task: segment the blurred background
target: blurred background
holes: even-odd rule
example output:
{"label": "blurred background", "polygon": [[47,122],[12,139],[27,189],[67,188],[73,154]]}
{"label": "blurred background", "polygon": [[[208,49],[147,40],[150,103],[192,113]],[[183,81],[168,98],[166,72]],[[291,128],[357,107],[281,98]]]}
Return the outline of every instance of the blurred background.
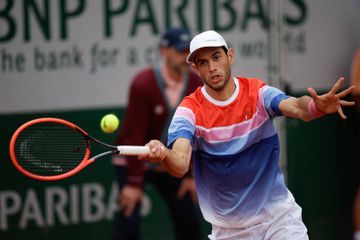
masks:
{"label": "blurred background", "polygon": [[[185,26],[194,34],[210,29],[218,30],[235,50],[237,60],[233,66],[233,74],[259,78],[295,96],[306,94],[307,87],[312,86],[320,92],[326,91],[343,75],[349,86],[352,60],[360,44],[360,0],[269,0],[166,0],[162,1],[148,0],[0,0],[0,239],[105,239],[111,239],[113,217],[117,210],[117,189],[114,183],[114,170],[110,159],[101,159],[75,176],[65,180],[53,182],[41,182],[27,178],[17,171],[10,162],[8,148],[12,133],[23,123],[34,118],[47,116],[63,118],[78,125],[95,137],[111,144],[117,133],[106,134],[101,131],[99,125],[102,115],[114,112],[121,120],[126,106],[130,81],[138,70],[156,62],[159,57],[158,48],[160,34],[171,26]],[[303,219],[309,231],[310,240],[352,239],[352,207],[360,173],[359,152],[359,124],[355,108],[345,110],[349,120],[343,121],[337,116],[327,116],[309,123],[283,118],[277,123],[282,139],[282,154],[281,165],[287,177],[288,186],[303,209]],[[146,198],[142,213],[144,217],[142,232],[144,239],[173,239],[169,217],[164,205],[150,185],[146,190]],[[208,234],[211,228],[203,221],[204,235]]]}

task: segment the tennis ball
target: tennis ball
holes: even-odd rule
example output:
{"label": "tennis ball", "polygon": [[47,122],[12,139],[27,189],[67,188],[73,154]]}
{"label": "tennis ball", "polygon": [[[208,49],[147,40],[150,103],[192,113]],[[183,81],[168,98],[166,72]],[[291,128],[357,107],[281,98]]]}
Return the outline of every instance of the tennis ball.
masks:
{"label": "tennis ball", "polygon": [[119,120],[116,115],[112,114],[108,114],[104,116],[103,116],[102,120],[101,118],[100,126],[103,132],[107,133],[111,133],[115,131],[118,128],[119,124]]}

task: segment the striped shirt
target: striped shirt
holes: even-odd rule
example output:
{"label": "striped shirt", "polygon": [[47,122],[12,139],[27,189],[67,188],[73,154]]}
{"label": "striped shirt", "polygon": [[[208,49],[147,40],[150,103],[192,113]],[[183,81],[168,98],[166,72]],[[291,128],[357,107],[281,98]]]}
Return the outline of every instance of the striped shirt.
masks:
{"label": "striped shirt", "polygon": [[205,87],[198,88],[193,94],[184,98],[176,111],[169,128],[168,139],[168,145],[171,146],[177,138],[186,138],[190,140],[193,148],[194,170],[200,206],[204,218],[210,223],[221,227],[236,228],[251,226],[269,219],[278,204],[287,199],[288,193],[281,170],[278,163],[280,150],[278,136],[273,124],[273,117],[282,115],[279,109],[279,102],[289,97],[276,88],[266,85],[260,80],[241,77],[234,78],[236,89],[232,96],[226,101],[218,101],[214,99],[206,92]]}

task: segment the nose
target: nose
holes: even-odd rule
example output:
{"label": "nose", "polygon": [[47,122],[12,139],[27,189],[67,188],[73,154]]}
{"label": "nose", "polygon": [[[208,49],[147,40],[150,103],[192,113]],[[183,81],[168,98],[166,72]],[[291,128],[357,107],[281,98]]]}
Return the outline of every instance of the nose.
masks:
{"label": "nose", "polygon": [[216,65],[213,61],[209,61],[208,63],[209,69],[210,72],[214,72],[216,69]]}

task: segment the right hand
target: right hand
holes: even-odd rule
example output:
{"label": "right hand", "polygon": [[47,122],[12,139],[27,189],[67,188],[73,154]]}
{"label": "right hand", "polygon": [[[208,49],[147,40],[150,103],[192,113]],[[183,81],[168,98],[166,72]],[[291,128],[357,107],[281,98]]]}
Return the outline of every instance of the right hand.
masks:
{"label": "right hand", "polygon": [[162,161],[164,160],[166,156],[166,152],[167,148],[164,145],[164,144],[157,140],[151,140],[150,142],[145,145],[150,147],[150,152],[146,154],[142,154],[137,157],[141,160],[148,160],[148,161],[157,163]]}
{"label": "right hand", "polygon": [[137,204],[141,201],[143,193],[143,191],[140,187],[136,187],[128,185],[124,185],[119,195],[119,200],[121,211],[123,211],[125,217],[130,217],[132,214]]}

